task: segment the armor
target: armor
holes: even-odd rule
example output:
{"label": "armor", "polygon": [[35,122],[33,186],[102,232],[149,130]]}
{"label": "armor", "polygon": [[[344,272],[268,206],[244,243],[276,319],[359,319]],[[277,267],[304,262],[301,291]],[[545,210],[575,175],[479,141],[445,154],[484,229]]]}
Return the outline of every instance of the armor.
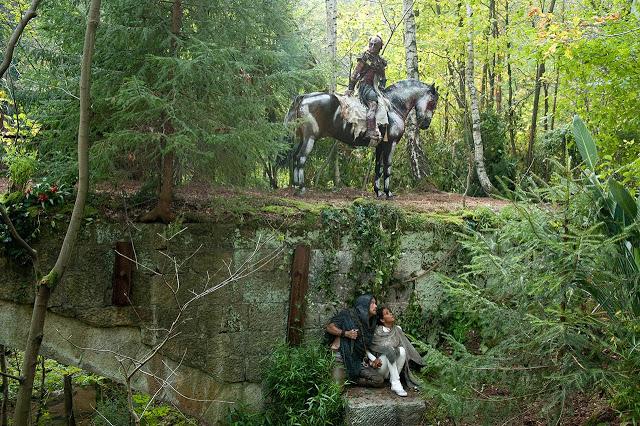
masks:
{"label": "armor", "polygon": [[388,63],[379,55],[382,45],[382,39],[378,36],[372,36],[369,41],[369,48],[362,55],[357,58],[357,65],[350,79],[348,89],[348,94],[352,93],[358,83],[359,96],[362,103],[367,106],[367,131],[365,136],[371,140],[379,141],[381,136],[376,123],[376,114],[378,106],[378,93],[374,87],[377,81],[379,90],[384,90],[386,83],[385,69]]}

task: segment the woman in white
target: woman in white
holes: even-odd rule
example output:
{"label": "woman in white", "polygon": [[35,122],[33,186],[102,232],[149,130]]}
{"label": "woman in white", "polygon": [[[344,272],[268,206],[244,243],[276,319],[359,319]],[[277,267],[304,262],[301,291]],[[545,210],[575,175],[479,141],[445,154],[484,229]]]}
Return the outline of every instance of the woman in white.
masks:
{"label": "woman in white", "polygon": [[419,367],[425,366],[422,359],[418,353],[408,340],[399,326],[395,325],[395,318],[392,313],[387,307],[381,306],[377,312],[378,323],[373,338],[370,349],[367,353],[373,367],[380,368],[381,373],[385,378],[389,378],[391,390],[400,396],[408,396],[402,384],[401,377],[409,387],[417,388],[418,384],[409,369],[409,361],[411,361]]}

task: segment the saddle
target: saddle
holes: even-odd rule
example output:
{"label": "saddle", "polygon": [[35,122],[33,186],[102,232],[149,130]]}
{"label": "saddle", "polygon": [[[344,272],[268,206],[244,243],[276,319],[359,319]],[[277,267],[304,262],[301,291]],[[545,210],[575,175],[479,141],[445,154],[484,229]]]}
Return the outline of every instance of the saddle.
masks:
{"label": "saddle", "polygon": [[[347,96],[335,93],[335,95],[340,103],[341,109],[340,113],[343,120],[352,124],[352,130],[354,138],[357,138],[365,133],[367,129],[366,120],[367,106],[362,103],[357,95],[353,96]],[[378,108],[376,114],[376,121],[378,126],[385,126],[389,124],[388,116],[388,112],[390,108],[390,101],[380,93],[378,93]],[[383,135],[383,140],[387,140],[385,131]]]}

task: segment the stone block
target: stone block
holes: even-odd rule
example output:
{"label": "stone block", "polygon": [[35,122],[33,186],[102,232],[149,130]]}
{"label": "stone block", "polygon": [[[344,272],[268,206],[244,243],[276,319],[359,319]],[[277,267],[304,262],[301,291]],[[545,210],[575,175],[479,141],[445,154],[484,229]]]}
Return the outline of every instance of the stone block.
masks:
{"label": "stone block", "polygon": [[415,285],[413,280],[409,280],[397,284],[390,288],[385,302],[389,303],[408,302],[409,299],[414,290]]}
{"label": "stone block", "polygon": [[286,337],[284,330],[274,330],[270,331],[248,332],[245,336],[245,345],[243,353],[248,356],[264,356],[270,354],[274,348],[285,341]]}
{"label": "stone block", "polygon": [[[286,330],[288,315],[288,303],[256,303],[247,305],[248,307],[248,315],[247,322],[249,331],[266,331],[275,329],[282,330]],[[307,312],[311,311],[308,306],[307,305]]]}
{"label": "stone block", "polygon": [[256,251],[255,249],[236,249],[233,253],[233,260],[232,266],[235,270],[242,268],[249,272],[271,272],[279,270],[289,270],[291,263],[291,256],[289,252],[280,250],[282,248],[264,248]]}
{"label": "stone block", "polygon": [[261,383],[263,379],[264,370],[267,357],[265,356],[245,356],[245,377],[246,381],[254,383]]}
{"label": "stone block", "polygon": [[150,324],[152,320],[151,310],[147,307],[141,306],[136,307],[132,306],[120,307],[113,306],[101,307],[60,307],[54,306],[50,308],[51,311],[63,316],[75,318],[89,325],[100,328],[123,327],[127,326],[136,327],[143,327]]}
{"label": "stone block", "polygon": [[400,240],[401,251],[413,251],[426,252],[432,249],[434,242],[434,231],[421,231],[403,235]]}
{"label": "stone block", "polygon": [[205,277],[209,276],[212,283],[220,281],[227,277],[229,275],[227,266],[231,264],[233,257],[233,251],[226,249],[203,247],[200,251],[188,260],[185,266],[194,272],[202,274]]}
{"label": "stone block", "polygon": [[345,412],[345,425],[352,426],[417,426],[422,425],[426,410],[425,403],[416,392],[410,391],[408,397],[399,397],[387,387],[378,389],[354,387],[349,389],[346,396],[347,404]]}
{"label": "stone block", "polygon": [[214,309],[217,309],[220,315],[219,328],[220,332],[225,332],[230,333],[246,331],[249,325],[248,307],[244,304],[238,304],[234,306],[229,305],[225,306],[216,305]]}
{"label": "stone block", "polygon": [[[176,337],[167,341],[160,351],[165,356],[178,361],[182,359],[184,364],[194,368],[204,370],[208,367],[207,346],[207,340],[205,335],[193,335],[181,334]],[[161,338],[164,336],[161,334]]]}
{"label": "stone block", "polygon": [[253,304],[260,303],[288,303],[290,294],[290,278],[284,274],[267,275],[269,274],[256,273],[242,281],[242,298],[245,303]]}
{"label": "stone block", "polygon": [[341,306],[335,303],[329,302],[321,304],[323,303],[314,304],[307,309],[307,314],[305,322],[305,328],[313,328],[324,329],[329,320],[341,309]]}
{"label": "stone block", "polygon": [[443,288],[437,275],[432,273],[433,274],[428,274],[416,279],[415,289],[417,300],[424,312],[430,312],[435,310],[441,302],[443,297]]}
{"label": "stone block", "polygon": [[394,277],[401,279],[405,279],[409,278],[418,271],[422,270],[423,254],[418,251],[402,251],[400,257],[396,265],[394,272]]}
{"label": "stone block", "polygon": [[310,269],[310,273],[316,275],[320,274],[328,268],[332,269],[337,273],[345,274],[348,273],[352,266],[353,262],[353,251],[347,250],[339,250],[332,253],[327,250],[315,249],[311,251]]}
{"label": "stone block", "polygon": [[245,381],[245,359],[243,356],[230,354],[231,355],[212,358],[210,356],[207,360],[207,370],[216,378],[221,381],[229,383],[236,383]]}

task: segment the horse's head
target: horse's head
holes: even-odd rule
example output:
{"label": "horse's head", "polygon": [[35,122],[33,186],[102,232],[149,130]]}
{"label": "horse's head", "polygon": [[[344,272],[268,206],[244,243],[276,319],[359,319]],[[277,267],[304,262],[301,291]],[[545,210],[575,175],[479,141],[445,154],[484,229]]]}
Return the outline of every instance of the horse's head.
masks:
{"label": "horse's head", "polygon": [[418,124],[421,129],[425,130],[429,128],[431,123],[432,118],[437,105],[438,97],[438,92],[434,82],[432,85],[426,85],[426,90],[418,99],[416,106],[416,115]]}

